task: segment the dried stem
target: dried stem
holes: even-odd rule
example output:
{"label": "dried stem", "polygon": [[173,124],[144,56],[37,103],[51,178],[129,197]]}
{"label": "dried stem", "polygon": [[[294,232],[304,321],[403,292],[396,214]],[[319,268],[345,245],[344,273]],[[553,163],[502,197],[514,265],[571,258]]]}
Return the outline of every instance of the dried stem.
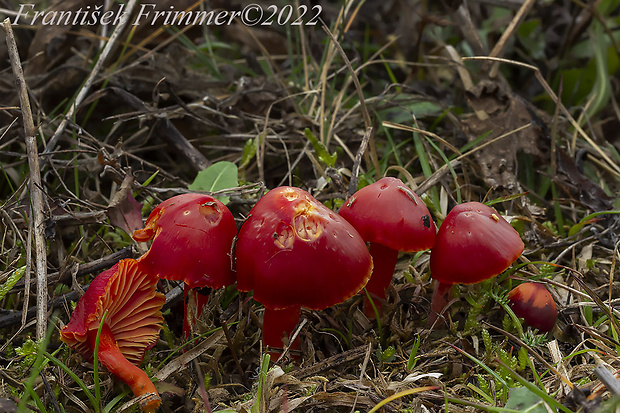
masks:
{"label": "dried stem", "polygon": [[34,238],[36,282],[37,288],[37,313],[36,336],[37,340],[42,340],[46,337],[47,316],[47,273],[46,244],[44,234],[44,220],[43,209],[44,205],[35,128],[26,85],[17,47],[10,20],[8,18],[3,21],[3,27],[6,33],[6,39],[11,66],[16,79],[17,91],[19,97],[24,129],[27,155],[29,167],[29,189],[31,201],[31,214],[33,222],[32,230]]}
{"label": "dried stem", "polygon": [[[67,125],[74,115],[78,107],[86,97],[90,91],[91,86],[93,85],[101,70],[105,61],[116,43],[117,39],[123,31],[130,17],[121,19],[119,24],[115,28],[105,46],[101,52],[95,64],[66,114],[49,141],[43,153],[48,153],[52,151]],[[137,3],[137,0],[130,0],[127,4],[124,12],[126,16],[130,16],[134,7]]]}

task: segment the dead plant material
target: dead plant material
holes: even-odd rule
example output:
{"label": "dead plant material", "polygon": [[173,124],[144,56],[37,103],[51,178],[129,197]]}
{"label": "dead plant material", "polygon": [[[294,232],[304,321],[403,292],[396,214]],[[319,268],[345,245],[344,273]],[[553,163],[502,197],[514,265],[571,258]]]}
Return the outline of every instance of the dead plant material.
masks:
{"label": "dead plant material", "polygon": [[478,171],[488,186],[505,188],[508,192],[519,192],[517,174],[517,154],[522,152],[533,156],[541,162],[549,158],[549,138],[545,133],[544,127],[536,126],[541,124],[539,118],[533,117],[531,108],[520,98],[511,92],[500,82],[483,80],[467,93],[468,100],[475,114],[462,121],[463,130],[469,142],[485,136],[483,141],[488,141],[505,134],[523,125],[532,123],[534,126],[485,147],[474,154]]}

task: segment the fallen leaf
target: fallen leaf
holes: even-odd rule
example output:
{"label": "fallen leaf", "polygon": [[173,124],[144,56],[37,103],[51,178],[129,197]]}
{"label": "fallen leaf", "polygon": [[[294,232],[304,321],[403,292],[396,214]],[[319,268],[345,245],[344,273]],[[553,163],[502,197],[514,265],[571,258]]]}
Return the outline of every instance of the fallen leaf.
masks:
{"label": "fallen leaf", "polygon": [[119,190],[115,195],[107,209],[107,214],[111,224],[121,229],[131,235],[135,230],[143,227],[142,214],[142,204],[135,199],[132,193],[132,185],[135,179],[131,174],[127,173]]}
{"label": "fallen leaf", "polygon": [[474,152],[475,164],[486,184],[492,187],[501,187],[511,191],[519,188],[517,177],[517,154],[521,152],[529,154],[539,159],[545,157],[548,145],[544,130],[537,126],[540,122],[527,107],[527,103],[497,82],[487,81],[482,81],[468,92],[468,100],[476,115],[463,121],[462,126],[468,141],[473,141],[484,135],[488,134],[479,145],[527,125],[531,126],[485,146]]}

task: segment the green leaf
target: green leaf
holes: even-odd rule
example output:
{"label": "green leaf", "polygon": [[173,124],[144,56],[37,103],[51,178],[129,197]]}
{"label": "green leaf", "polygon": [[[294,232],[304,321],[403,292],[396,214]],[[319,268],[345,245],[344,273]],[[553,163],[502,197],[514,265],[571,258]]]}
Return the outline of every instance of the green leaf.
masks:
{"label": "green leaf", "polygon": [[[222,161],[216,163],[201,171],[197,175],[195,179],[188,187],[189,190],[194,191],[216,192],[227,189],[238,187],[238,170],[236,164],[226,161]],[[214,197],[221,201],[224,205],[229,202],[229,197],[223,196],[214,196]]]}
{"label": "green leaf", "polygon": [[14,271],[13,274],[6,279],[5,283],[0,286],[0,300],[2,300],[5,296],[23,276],[25,273],[26,266],[22,266]]}
{"label": "green leaf", "polygon": [[509,389],[509,398],[504,408],[517,410],[524,413],[547,413],[547,409],[545,408],[543,400],[537,395],[525,387],[518,387]]}
{"label": "green leaf", "polygon": [[591,105],[587,109],[588,113],[591,117],[600,111],[609,101],[611,97],[611,82],[609,77],[607,53],[608,43],[605,38],[606,36],[600,23],[594,21],[593,28],[592,45],[594,52],[594,57],[596,65],[596,74],[593,89],[591,95],[593,100]]}
{"label": "green leaf", "polygon": [[312,133],[310,129],[306,128],[304,132],[305,137],[310,141],[316,153],[319,160],[323,162],[328,166],[333,167],[335,164],[337,157],[337,153],[329,154],[327,149],[322,142],[320,142],[316,136]]}
{"label": "green leaf", "polygon": [[245,168],[256,155],[256,145],[254,139],[250,139],[246,141],[243,149],[239,168]]}
{"label": "green leaf", "polygon": [[594,213],[590,214],[583,218],[576,224],[571,227],[568,234],[570,236],[577,234],[585,225],[593,223],[599,221],[598,217],[601,215],[610,214],[620,214],[620,211],[601,211]]}

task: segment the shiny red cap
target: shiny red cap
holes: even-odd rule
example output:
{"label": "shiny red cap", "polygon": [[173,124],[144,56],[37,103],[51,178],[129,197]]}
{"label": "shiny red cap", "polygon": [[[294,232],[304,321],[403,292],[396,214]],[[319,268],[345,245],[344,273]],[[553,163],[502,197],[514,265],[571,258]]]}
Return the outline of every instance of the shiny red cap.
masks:
{"label": "shiny red cap", "polygon": [[557,318],[557,308],[552,296],[546,288],[541,283],[531,282],[527,282],[521,284],[514,288],[508,293],[508,297],[510,306],[516,315],[524,319],[527,324],[534,328],[536,328],[542,332],[548,332],[554,329]]}
{"label": "shiny red cap", "polygon": [[304,190],[292,187],[279,187],[268,192],[253,207],[247,220],[240,229],[236,246],[237,287],[240,291],[254,290],[254,298],[265,306],[278,309],[293,306],[303,306],[317,311],[344,301],[357,293],[365,286],[372,272],[372,260],[364,241],[351,224],[315,199]]}
{"label": "shiny red cap", "polygon": [[233,240],[237,232],[233,216],[226,206],[211,196],[194,193],[188,193],[173,197],[163,202],[152,211],[145,224],[145,228],[134,232],[133,238],[142,243],[153,239],[152,245],[146,254],[139,258],[141,264],[160,278],[183,281],[191,288],[199,288],[203,287],[220,288],[234,283],[235,279],[231,266],[231,251]]}
{"label": "shiny red cap", "polygon": [[455,206],[446,217],[441,225],[431,252],[430,264],[432,277],[442,283],[447,284],[473,284],[492,278],[505,270],[520,256],[524,249],[524,245],[518,232],[493,209],[479,202],[469,202]]}
{"label": "shiny red cap", "polygon": [[398,251],[414,252],[429,249],[433,246],[436,235],[436,227],[424,202],[399,179],[391,177],[385,177],[365,187],[356,192],[340,209],[339,214],[354,226],[366,242],[377,243]]}

